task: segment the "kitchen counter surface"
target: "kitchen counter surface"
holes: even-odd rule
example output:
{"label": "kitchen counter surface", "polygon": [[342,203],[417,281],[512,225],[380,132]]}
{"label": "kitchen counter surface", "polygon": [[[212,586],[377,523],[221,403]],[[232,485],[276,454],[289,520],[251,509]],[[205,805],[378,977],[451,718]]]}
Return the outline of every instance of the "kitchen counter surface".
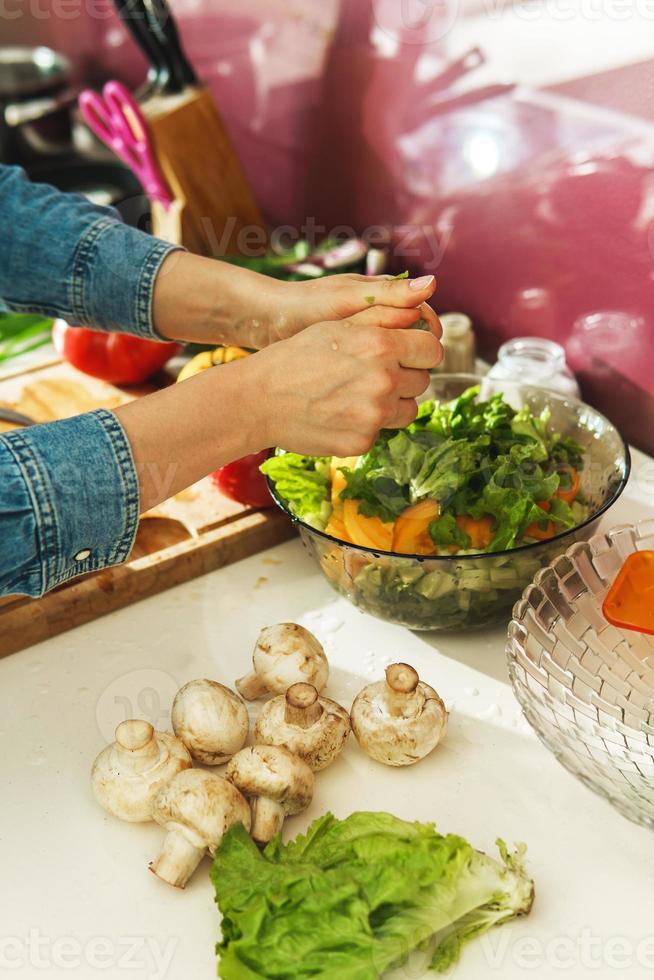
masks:
{"label": "kitchen counter surface", "polygon": [[[654,971],[654,839],[650,832],[631,824],[559,766],[526,726],[506,680],[503,627],[466,635],[419,634],[375,620],[336,597],[296,540],[91,623],[0,661],[0,756],[2,760],[0,977],[162,980],[204,980],[215,976],[214,946],[220,928],[205,861],[184,893],[167,887],[146,870],[163,836],[157,825],[129,825],[109,817],[94,803],[89,784],[90,764],[121,719],[138,715],[166,728],[173,694],[184,681],[205,675],[230,685],[247,670],[253,644],[260,626],[293,619],[313,629],[324,642],[333,668],[327,693],[349,706],[357,690],[395,660],[409,661],[442,694],[451,712],[448,736],[438,750],[416,767],[393,771],[370,761],[351,739],[341,759],[318,778],[316,796],[308,813],[287,822],[287,832],[295,833],[328,808],[341,817],[356,809],[387,809],[402,817],[436,821],[441,830],[458,832],[492,853],[495,837],[527,841],[529,868],[536,882],[536,900],[531,916],[495,930],[465,949],[455,973],[458,980],[581,977],[649,979]],[[635,453],[633,476],[624,497],[609,514],[612,525],[653,515],[654,462]],[[424,976],[420,957],[397,974],[398,979]]]}

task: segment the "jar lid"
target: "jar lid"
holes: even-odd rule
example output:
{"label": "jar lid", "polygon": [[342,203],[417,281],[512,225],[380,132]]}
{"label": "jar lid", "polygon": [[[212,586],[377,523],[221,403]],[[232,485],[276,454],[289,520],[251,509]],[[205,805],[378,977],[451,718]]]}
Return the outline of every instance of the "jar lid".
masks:
{"label": "jar lid", "polygon": [[452,338],[462,336],[472,330],[472,321],[466,314],[458,312],[449,312],[439,316],[443,331],[443,338],[448,337]]}

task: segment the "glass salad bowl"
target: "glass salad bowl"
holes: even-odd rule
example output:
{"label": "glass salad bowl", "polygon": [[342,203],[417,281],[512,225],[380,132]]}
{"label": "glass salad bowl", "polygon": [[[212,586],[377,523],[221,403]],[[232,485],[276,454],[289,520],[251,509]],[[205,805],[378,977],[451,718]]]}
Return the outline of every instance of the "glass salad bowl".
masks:
{"label": "glass salad bowl", "polygon": [[539,573],[515,607],[509,628],[507,651],[513,689],[532,728],[563,765],[597,793],[606,797],[629,819],[654,829],[654,636],[609,625],[602,613],[602,602],[624,560],[635,551],[654,549],[654,519],[649,519],[634,526],[621,526],[572,546]]}
{"label": "glass salad bowl", "polygon": [[617,500],[627,481],[630,467],[629,452],[619,433],[605,417],[584,403],[553,394],[543,388],[461,374],[435,376],[429,397],[452,399],[473,385],[481,384],[480,398],[486,399],[500,391],[515,410],[528,405],[535,414],[549,408],[553,429],[578,441],[584,448],[585,465],[581,475],[581,489],[590,509],[590,516],[580,524],[548,539],[500,552],[429,557],[374,550],[344,542],[303,522],[291,513],[268,480],[271,495],[297,526],[304,545],[317,562],[330,584],[356,606],[380,618],[418,630],[460,630],[479,627],[505,620],[517,599],[538,570],[573,543],[591,536],[606,510]]}

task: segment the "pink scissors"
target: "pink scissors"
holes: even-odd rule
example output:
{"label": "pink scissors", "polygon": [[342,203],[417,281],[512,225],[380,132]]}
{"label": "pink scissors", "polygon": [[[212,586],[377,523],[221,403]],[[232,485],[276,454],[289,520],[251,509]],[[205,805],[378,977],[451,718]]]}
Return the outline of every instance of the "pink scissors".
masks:
{"label": "pink scissors", "polygon": [[106,83],[101,94],[91,90],[84,90],[79,96],[79,105],[82,116],[91,130],[128,165],[139,180],[149,199],[159,202],[167,211],[173,201],[173,197],[156,163],[145,120],[138,105],[128,90],[120,82],[113,80]]}

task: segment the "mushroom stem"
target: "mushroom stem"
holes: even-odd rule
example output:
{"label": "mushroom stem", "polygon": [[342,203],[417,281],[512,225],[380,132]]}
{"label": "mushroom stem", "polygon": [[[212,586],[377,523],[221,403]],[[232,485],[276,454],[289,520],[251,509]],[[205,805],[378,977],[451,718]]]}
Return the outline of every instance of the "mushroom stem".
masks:
{"label": "mushroom stem", "polygon": [[246,700],[255,700],[261,698],[267,693],[267,689],[254,671],[235,681],[235,685],[240,695]]}
{"label": "mushroom stem", "polygon": [[419,677],[414,668],[407,664],[397,663],[389,666],[386,670],[385,700],[389,714],[394,717],[409,716],[415,714],[418,709],[415,693],[419,683]]}
{"label": "mushroom stem", "polygon": [[317,689],[308,683],[296,683],[287,690],[285,698],[284,718],[287,724],[294,725],[306,730],[315,724],[322,717],[323,709],[319,701]]}
{"label": "mushroom stem", "polygon": [[256,844],[266,845],[282,827],[284,821],[285,813],[283,806],[274,800],[264,797],[254,797],[251,802],[252,818],[251,835]]}
{"label": "mushroom stem", "polygon": [[156,764],[166,759],[169,754],[157,739],[153,726],[147,722],[139,720],[128,720],[121,723],[116,729],[115,737],[118,748],[118,754],[127,765],[132,773],[141,773],[150,769]]}
{"label": "mushroom stem", "polygon": [[167,833],[160,853],[156,860],[150,863],[149,867],[151,871],[163,880],[176,887],[183,888],[199,864],[206,851],[205,847],[197,847],[193,845],[178,831],[171,830]]}

